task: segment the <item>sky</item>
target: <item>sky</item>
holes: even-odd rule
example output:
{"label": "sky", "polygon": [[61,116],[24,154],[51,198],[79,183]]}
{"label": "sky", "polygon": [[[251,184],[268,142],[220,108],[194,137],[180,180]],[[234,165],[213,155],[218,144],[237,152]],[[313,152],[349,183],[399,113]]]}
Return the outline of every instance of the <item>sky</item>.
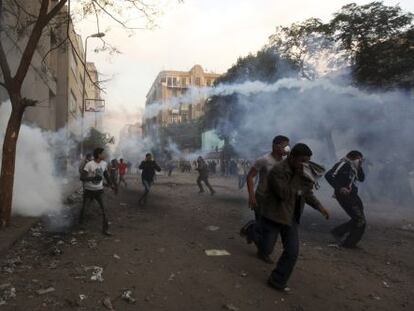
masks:
{"label": "sky", "polygon": [[[299,22],[311,17],[316,17],[325,21],[331,18],[332,14],[346,4],[353,2],[365,4],[373,1],[309,0],[186,0],[182,3],[176,0],[158,0],[162,13],[156,19],[157,27],[153,30],[136,30],[132,33],[121,28],[112,21],[101,19],[101,28],[106,34],[105,39],[120,50],[122,54],[112,55],[104,52],[94,53],[95,48],[102,45],[98,39],[89,39],[88,61],[94,61],[101,75],[101,79],[111,79],[105,86],[106,113],[104,120],[104,128],[113,135],[118,136],[120,130],[124,125],[139,122],[145,105],[146,95],[160,70],[189,70],[194,64],[200,64],[205,70],[219,73],[223,73],[242,56],[258,51],[267,41],[277,25],[288,25],[294,22]],[[91,18],[77,22],[77,31],[84,37],[96,32],[96,21]],[[399,4],[404,10],[414,12],[414,1],[410,0],[391,1],[382,1],[388,5]]]}

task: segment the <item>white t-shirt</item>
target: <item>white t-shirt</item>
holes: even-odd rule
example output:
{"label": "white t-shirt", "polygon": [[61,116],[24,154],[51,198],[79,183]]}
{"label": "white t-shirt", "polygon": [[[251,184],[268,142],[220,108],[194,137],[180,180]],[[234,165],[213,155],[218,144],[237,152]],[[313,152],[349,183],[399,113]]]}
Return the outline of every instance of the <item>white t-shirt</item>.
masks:
{"label": "white t-shirt", "polygon": [[93,160],[89,162],[84,166],[84,171],[88,172],[88,177],[102,176],[102,180],[98,182],[91,182],[89,181],[84,183],[84,189],[94,191],[103,190],[103,183],[104,173],[107,168],[107,164],[105,161],[101,161],[98,163]]}
{"label": "white t-shirt", "polygon": [[259,173],[259,182],[256,191],[260,194],[264,195],[267,189],[267,177],[269,172],[273,167],[273,166],[279,162],[273,157],[271,153],[269,153],[261,157],[256,160],[253,166]]}

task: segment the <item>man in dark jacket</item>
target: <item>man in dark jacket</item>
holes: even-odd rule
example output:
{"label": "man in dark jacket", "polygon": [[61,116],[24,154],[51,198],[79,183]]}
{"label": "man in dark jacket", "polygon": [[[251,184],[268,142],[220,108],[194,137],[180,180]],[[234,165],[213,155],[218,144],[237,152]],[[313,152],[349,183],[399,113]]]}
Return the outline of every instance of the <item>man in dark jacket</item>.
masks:
{"label": "man in dark jacket", "polygon": [[204,159],[200,156],[199,156],[197,160],[197,166],[196,170],[198,171],[199,175],[197,179],[197,184],[199,188],[199,193],[204,193],[204,189],[202,183],[203,182],[207,187],[210,191],[211,195],[215,195],[215,191],[210,184],[208,179],[209,175],[209,169],[207,164]]}
{"label": "man in dark jacket", "polygon": [[[335,238],[339,241],[340,245],[346,248],[354,248],[361,239],[365,230],[366,222],[363,204],[358,194],[357,182],[363,182],[366,177],[362,168],[363,154],[359,151],[355,150],[348,153],[346,157],[336,164],[325,176],[327,180],[335,190],[335,197],[338,202],[351,219],[351,220],[333,229],[331,232]],[[345,239],[343,239],[345,235],[347,235]]]}
{"label": "man in dark jacket", "polygon": [[140,199],[139,202],[141,204],[145,204],[147,200],[147,197],[150,191],[150,189],[154,181],[155,171],[160,172],[161,170],[160,166],[152,159],[152,154],[148,153],[147,152],[145,160],[141,162],[140,166],[139,164],[139,169],[142,170],[141,176],[142,180],[142,183],[144,187],[144,193]]}
{"label": "man in dark jacket", "polygon": [[272,272],[268,282],[271,287],[280,290],[286,290],[288,281],[298,258],[299,246],[298,226],[304,207],[305,203],[317,210],[328,220],[329,214],[314,195],[312,190],[314,186],[314,181],[308,178],[304,171],[304,166],[308,166],[312,153],[308,146],[304,144],[298,144],[293,147],[291,152],[287,159],[276,164],[271,170],[268,175],[268,185],[261,208],[261,218],[262,235],[260,239],[254,241],[259,251],[265,254],[270,254],[279,234],[283,244],[283,252],[278,261],[276,267]]}

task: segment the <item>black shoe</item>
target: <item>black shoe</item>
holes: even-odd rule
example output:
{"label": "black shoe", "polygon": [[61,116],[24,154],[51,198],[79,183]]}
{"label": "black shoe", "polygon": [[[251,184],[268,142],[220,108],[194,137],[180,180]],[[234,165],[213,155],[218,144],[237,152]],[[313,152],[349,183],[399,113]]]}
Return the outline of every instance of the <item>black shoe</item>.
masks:
{"label": "black shoe", "polygon": [[108,236],[109,237],[114,235],[107,229],[102,231],[103,235]]}
{"label": "black shoe", "polygon": [[331,235],[333,236],[335,240],[338,244],[342,244],[342,236],[336,233],[332,230],[331,232],[330,230]]}
{"label": "black shoe", "polygon": [[250,244],[253,242],[248,236],[248,233],[250,229],[255,223],[255,221],[253,220],[249,220],[240,230],[240,236],[246,238],[247,243]]}
{"label": "black shoe", "polygon": [[216,192],[214,190],[212,191],[211,192],[211,196],[214,196]]}
{"label": "black shoe", "polygon": [[281,285],[277,283],[270,277],[267,282],[268,286],[270,286],[272,288],[282,292],[286,292],[286,293],[290,291],[290,287],[289,289],[286,285]]}
{"label": "black shoe", "polygon": [[267,255],[265,255],[260,252],[258,252],[257,255],[258,258],[268,264],[274,264],[275,262]]}

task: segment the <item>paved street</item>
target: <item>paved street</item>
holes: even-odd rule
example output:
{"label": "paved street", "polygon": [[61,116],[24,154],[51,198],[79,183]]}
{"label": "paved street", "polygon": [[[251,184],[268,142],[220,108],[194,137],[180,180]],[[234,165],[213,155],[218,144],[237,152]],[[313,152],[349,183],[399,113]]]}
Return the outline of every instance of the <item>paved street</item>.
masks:
{"label": "paved street", "polygon": [[[146,206],[138,206],[138,200],[143,188],[134,177],[129,177],[129,189],[121,189],[119,195],[107,194],[107,203],[113,237],[104,237],[100,232],[101,219],[97,207],[90,208],[85,228],[76,228],[64,235],[48,233],[40,226],[34,228],[1,259],[0,293],[9,297],[0,310],[110,310],[112,305],[113,310],[299,310],[413,310],[414,280],[414,232],[400,229],[403,224],[392,220],[384,221],[380,214],[368,211],[368,218],[371,222],[360,250],[341,250],[329,247],[330,238],[327,233],[330,227],[341,221],[344,216],[331,201],[324,201],[332,211],[336,210],[331,221],[327,222],[309,207],[301,227],[301,255],[290,283],[292,291],[289,295],[277,292],[266,286],[266,279],[274,266],[257,260],[254,247],[238,236],[239,227],[252,216],[246,205],[246,191],[236,190],[236,179],[212,178],[211,182],[218,192],[215,196],[198,194],[194,174],[170,177],[159,176]],[[212,257],[204,254],[209,249],[227,250],[231,255]],[[279,242],[274,256],[281,254]]]}

